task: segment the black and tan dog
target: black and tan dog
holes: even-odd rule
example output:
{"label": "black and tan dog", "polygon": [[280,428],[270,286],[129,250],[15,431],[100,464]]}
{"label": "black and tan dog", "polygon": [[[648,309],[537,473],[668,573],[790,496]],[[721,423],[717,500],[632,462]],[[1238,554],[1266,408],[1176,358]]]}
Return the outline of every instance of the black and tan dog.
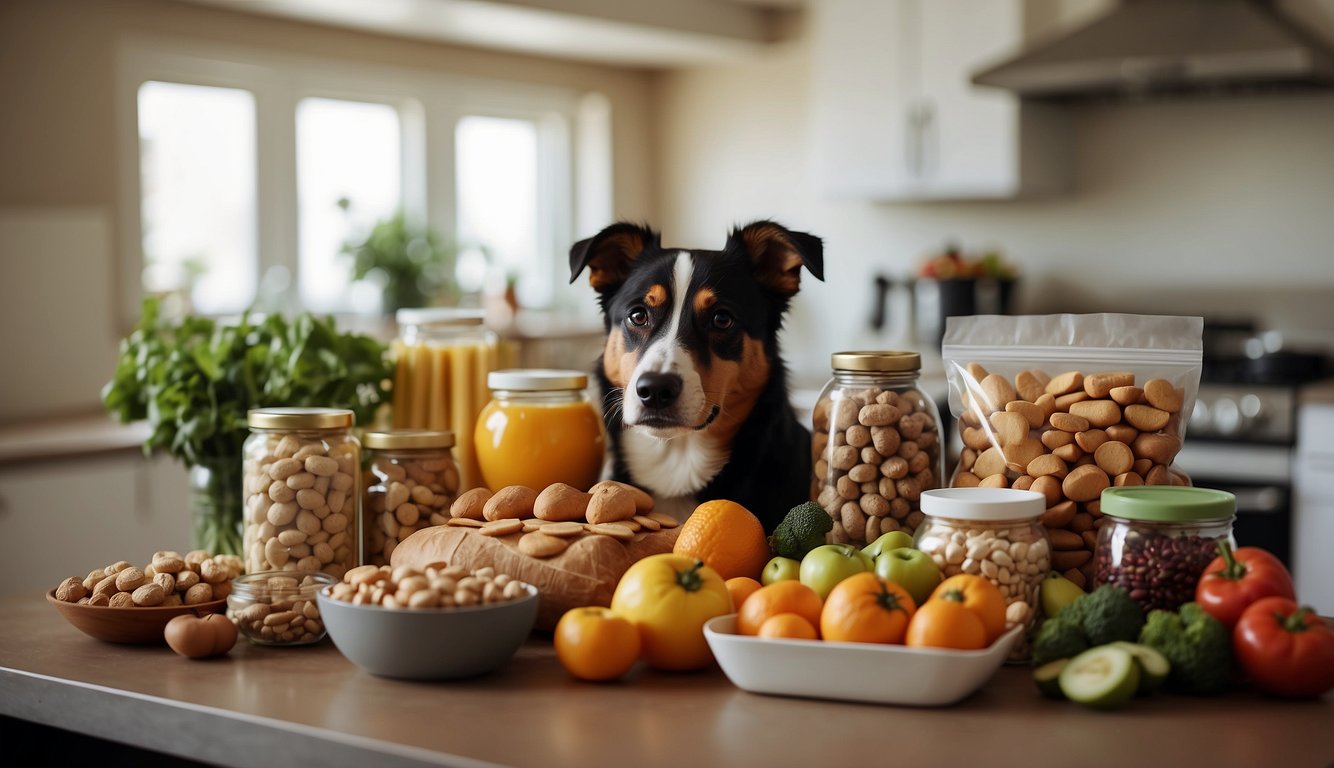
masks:
{"label": "black and tan dog", "polygon": [[571,282],[586,268],[600,299],[608,336],[595,372],[601,383],[613,478],[641,486],[654,494],[660,508],[683,519],[701,500],[732,499],[754,512],[771,531],[790,508],[810,498],[810,432],[796,420],[788,399],[787,372],[779,351],[778,335],[791,297],[798,292],[802,267],[823,281],[822,240],[763,220],[732,232],[721,251],[663,248],[658,233],[641,226],[620,222],[573,246],[570,254]]}

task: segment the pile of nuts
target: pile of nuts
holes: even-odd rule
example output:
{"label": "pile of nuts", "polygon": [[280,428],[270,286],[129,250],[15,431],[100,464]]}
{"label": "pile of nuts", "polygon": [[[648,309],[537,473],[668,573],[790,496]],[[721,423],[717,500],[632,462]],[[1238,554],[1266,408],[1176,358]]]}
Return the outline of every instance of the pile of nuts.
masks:
{"label": "pile of nuts", "polygon": [[364,510],[366,517],[365,561],[376,566],[388,563],[397,544],[416,531],[429,526],[445,525],[449,518],[449,508],[453,503],[459,488],[460,478],[456,463],[446,453],[445,457],[415,459],[400,457],[377,456],[371,463],[370,470],[377,481],[366,491]]}
{"label": "pile of nuts", "polygon": [[604,481],[595,485],[586,493],[564,483],[552,484],[539,492],[525,486],[508,486],[493,493],[487,488],[476,488],[459,495],[451,507],[448,525],[478,528],[481,535],[501,537],[520,534],[517,545],[520,552],[534,558],[547,558],[562,554],[571,542],[585,535],[603,535],[622,541],[632,541],[639,533],[674,528],[679,522],[670,515],[653,511],[654,502],[651,496],[637,487],[614,481]]}
{"label": "pile of nuts", "polygon": [[1087,374],[1071,370],[1052,377],[1037,369],[1022,370],[1011,380],[970,362],[961,395],[966,408],[958,423],[964,447],[951,485],[958,487],[1006,487],[1043,493],[1048,508],[1042,519],[1052,540],[1052,567],[1082,587],[1092,586],[1097,532],[1103,521],[1099,498],[1103,489],[1113,486],[1188,484],[1186,477],[1169,468],[1181,446],[1180,423],[1184,392],[1165,379],[1151,379],[1137,387],[1134,372],[1115,371]]}
{"label": "pile of nuts", "polygon": [[286,573],[261,573],[242,576],[228,602],[228,615],[237,625],[240,632],[253,642],[264,645],[302,645],[316,642],[324,637],[325,632],[315,595],[322,588],[334,582],[334,578],[324,573],[310,573],[297,576]]}
{"label": "pile of nuts", "polygon": [[148,565],[138,568],[123,560],[89,572],[86,577],[68,577],[56,588],[55,597],[65,602],[97,606],[122,607],[167,607],[201,604],[225,598],[231,590],[231,579],[241,573],[242,560],[234,555],[212,555],[202,550],[194,550],[183,556],[175,551],[157,551]]}
{"label": "pile of nuts", "polygon": [[817,403],[813,411],[812,459],[815,485],[812,496],[835,521],[830,537],[836,543],[867,543],[890,531],[902,530],[912,534],[924,519],[918,502],[922,491],[938,487],[941,444],[934,409],[918,390],[895,391],[874,387],[858,391],[837,390]]}
{"label": "pile of nuts", "polygon": [[332,587],[331,596],[335,599],[357,605],[375,605],[388,608],[425,609],[462,607],[509,602],[529,595],[528,585],[488,566],[470,572],[462,566],[433,563],[420,570],[405,566],[394,568],[367,565],[349,570],[342,582]]}
{"label": "pile of nuts", "polygon": [[339,578],[356,561],[356,531],[352,524],[356,516],[360,454],[355,443],[304,440],[293,434],[274,435],[266,456],[245,459],[243,485],[247,525],[244,534],[245,564],[248,573],[282,570],[322,570]]}

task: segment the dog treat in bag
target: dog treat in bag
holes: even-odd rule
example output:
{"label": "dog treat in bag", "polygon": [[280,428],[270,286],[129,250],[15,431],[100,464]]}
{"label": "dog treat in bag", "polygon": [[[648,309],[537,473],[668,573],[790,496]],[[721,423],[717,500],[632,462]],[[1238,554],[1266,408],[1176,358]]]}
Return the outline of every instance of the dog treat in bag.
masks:
{"label": "dog treat in bag", "polygon": [[812,415],[812,497],[835,521],[828,538],[835,543],[869,544],[886,532],[903,530],[911,535],[923,519],[919,500],[922,491],[938,487],[944,477],[938,413],[933,400],[917,388],[921,357],[916,352],[836,352],[830,360],[834,375],[820,394]]}
{"label": "dog treat in bag", "polygon": [[1102,519],[1099,501],[1102,490],[1110,486],[1190,484],[1188,476],[1173,467],[1198,388],[1202,362],[1202,318],[1116,314],[1065,315],[949,317],[941,351],[949,384],[949,406],[963,447],[949,484],[953,487],[1007,487],[1041,492],[1048,507],[1042,519],[1052,542],[1052,568],[1086,589],[1093,586],[1094,549]]}

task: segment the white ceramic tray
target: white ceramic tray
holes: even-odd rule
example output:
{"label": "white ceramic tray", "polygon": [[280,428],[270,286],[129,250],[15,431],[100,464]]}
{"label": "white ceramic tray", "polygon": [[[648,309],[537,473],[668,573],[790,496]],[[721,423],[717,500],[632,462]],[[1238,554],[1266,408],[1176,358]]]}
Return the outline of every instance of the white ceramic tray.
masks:
{"label": "white ceramic tray", "polygon": [[971,651],[909,647],[894,645],[763,638],[738,635],[735,626],[735,613],[714,618],[705,624],[704,633],[712,652],[726,675],[736,686],[750,692],[816,698],[914,706],[942,706],[956,703],[983,686],[1003,663],[1023,627],[1013,627],[986,649]]}

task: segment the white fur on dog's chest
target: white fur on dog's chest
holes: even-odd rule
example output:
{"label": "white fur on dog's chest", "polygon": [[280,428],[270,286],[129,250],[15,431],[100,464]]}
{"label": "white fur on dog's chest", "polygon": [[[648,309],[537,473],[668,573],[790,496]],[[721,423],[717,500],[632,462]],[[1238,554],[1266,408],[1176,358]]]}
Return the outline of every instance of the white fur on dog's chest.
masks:
{"label": "white fur on dog's chest", "polygon": [[728,459],[728,451],[704,433],[692,433],[669,439],[657,438],[632,429],[623,433],[621,442],[625,461],[635,484],[645,488],[656,498],[693,497],[721,471]]}

